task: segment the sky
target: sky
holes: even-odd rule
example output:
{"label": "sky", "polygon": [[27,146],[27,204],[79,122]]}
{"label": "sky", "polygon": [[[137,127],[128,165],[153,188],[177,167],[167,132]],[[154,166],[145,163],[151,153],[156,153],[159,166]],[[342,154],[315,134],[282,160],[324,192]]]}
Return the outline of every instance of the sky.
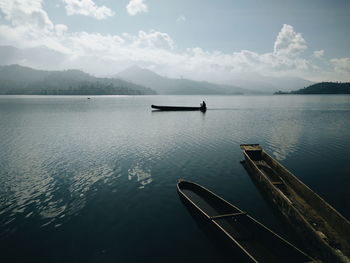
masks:
{"label": "sky", "polygon": [[117,73],[125,68],[135,65],[150,69],[162,75],[170,77],[180,77],[224,83],[230,83],[237,78],[275,77],[301,78],[313,81],[350,81],[350,0],[344,0],[217,0],[26,0],[0,0],[0,46],[11,46],[33,52],[33,55],[48,57],[42,60],[23,58],[17,63],[41,69],[58,70],[73,68],[80,69],[97,76],[106,76]]}

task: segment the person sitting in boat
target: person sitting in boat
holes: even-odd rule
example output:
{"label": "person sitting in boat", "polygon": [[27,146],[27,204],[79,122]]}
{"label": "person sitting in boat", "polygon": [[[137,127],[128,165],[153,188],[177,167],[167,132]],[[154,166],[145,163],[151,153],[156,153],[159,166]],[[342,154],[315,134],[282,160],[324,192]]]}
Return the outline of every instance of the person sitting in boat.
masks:
{"label": "person sitting in boat", "polygon": [[206,104],[204,100],[201,104],[201,108],[206,109]]}

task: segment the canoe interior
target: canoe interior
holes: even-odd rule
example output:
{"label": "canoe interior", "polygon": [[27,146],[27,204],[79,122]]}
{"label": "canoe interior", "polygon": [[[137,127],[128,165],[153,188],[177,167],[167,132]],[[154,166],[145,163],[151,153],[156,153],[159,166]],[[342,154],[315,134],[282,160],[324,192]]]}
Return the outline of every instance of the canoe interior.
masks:
{"label": "canoe interior", "polygon": [[[267,262],[271,263],[284,262],[288,263],[309,262],[313,261],[305,254],[261,224],[242,211],[238,208],[232,205],[206,189],[196,184],[184,181],[179,183],[178,187],[179,191],[187,201],[191,203],[193,207],[200,210],[205,216],[207,220],[214,224],[220,229],[224,230],[231,241],[242,248],[248,254],[255,260],[249,262]],[[233,214],[232,217],[228,215]]]}
{"label": "canoe interior", "polygon": [[[348,257],[350,254],[350,226],[349,221],[319,196],[309,188],[269,155],[258,145],[241,145],[247,161],[251,163],[252,168],[256,170],[259,179],[261,174],[265,178],[270,182],[271,189],[273,188],[277,189],[276,193],[280,195],[288,206],[295,209],[301,216],[307,227],[312,229],[314,235],[318,235],[317,239],[324,243],[332,249],[334,255],[341,254],[339,262],[350,262]],[[290,208],[288,217],[292,216]],[[281,206],[283,210],[284,205]]]}

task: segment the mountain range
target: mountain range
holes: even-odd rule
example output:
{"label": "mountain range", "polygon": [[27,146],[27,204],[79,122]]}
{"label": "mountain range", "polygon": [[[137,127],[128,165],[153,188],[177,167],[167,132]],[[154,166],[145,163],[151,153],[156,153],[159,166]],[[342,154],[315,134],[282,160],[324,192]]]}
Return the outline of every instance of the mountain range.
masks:
{"label": "mountain range", "polygon": [[[150,70],[141,68],[134,66],[127,69],[108,78],[99,78],[78,70],[51,71],[39,70],[14,64],[15,65],[0,66],[0,94],[29,94],[52,95],[150,95],[154,94],[175,95],[207,95],[254,94],[262,94],[262,92],[241,88],[234,86],[218,84],[202,81],[197,81],[186,79],[173,79],[162,76]],[[285,92],[280,90],[280,94]]]}
{"label": "mountain range", "polygon": [[[110,82],[110,78],[116,78],[131,82],[139,86],[145,86],[156,91],[159,94],[260,94],[262,93],[271,94],[279,90],[286,92],[303,88],[313,84],[313,82],[304,79],[291,77],[271,77],[250,73],[247,75],[242,74],[231,76],[233,78],[224,80],[216,78],[215,82],[223,83],[225,84],[217,84],[212,82],[196,80],[192,80],[187,78],[171,78],[160,75],[150,70],[134,66],[126,68],[129,65],[123,65],[123,63],[117,63],[113,65],[105,65],[111,72],[115,66],[115,72],[120,72],[105,78],[96,78],[93,80],[103,84]],[[72,64],[66,65],[67,61],[71,61],[68,55],[48,48],[44,46],[20,49],[13,46],[0,46],[0,65],[19,64],[38,69],[52,70],[69,68],[70,67],[77,68],[78,64]],[[84,68],[91,68],[87,63]],[[101,71],[103,71],[103,65],[101,66]],[[203,80],[207,77],[203,75]]]}
{"label": "mountain range", "polygon": [[78,70],[50,71],[38,70],[18,65],[10,65],[8,66],[0,66],[0,94],[28,94],[51,95],[139,95],[156,94],[156,92],[148,88],[122,80],[113,78],[97,78],[91,75]]}

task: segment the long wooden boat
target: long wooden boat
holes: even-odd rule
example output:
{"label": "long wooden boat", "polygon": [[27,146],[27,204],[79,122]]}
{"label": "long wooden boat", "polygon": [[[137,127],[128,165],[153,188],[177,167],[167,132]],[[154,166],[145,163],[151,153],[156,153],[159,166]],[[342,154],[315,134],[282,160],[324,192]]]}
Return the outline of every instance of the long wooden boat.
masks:
{"label": "long wooden boat", "polygon": [[207,108],[205,107],[194,107],[176,106],[163,106],[151,105],[151,108],[163,111],[206,111]]}
{"label": "long wooden boat", "polygon": [[345,218],[335,209],[303,183],[283,166],[264,151],[259,144],[242,144],[241,146],[245,159],[245,163],[251,176],[262,191],[267,196],[296,231],[307,246],[309,247],[311,255],[320,259],[324,262],[339,263],[350,263],[350,226],[349,221]]}
{"label": "long wooden boat", "polygon": [[266,263],[283,263],[317,262],[303,252],[275,233],[241,210],[205,188],[195,183],[183,180],[179,180],[177,187],[178,192],[183,201],[188,205],[199,212],[206,221],[215,226],[218,231],[222,233],[230,244],[232,250],[238,250],[243,257],[243,262]]}

